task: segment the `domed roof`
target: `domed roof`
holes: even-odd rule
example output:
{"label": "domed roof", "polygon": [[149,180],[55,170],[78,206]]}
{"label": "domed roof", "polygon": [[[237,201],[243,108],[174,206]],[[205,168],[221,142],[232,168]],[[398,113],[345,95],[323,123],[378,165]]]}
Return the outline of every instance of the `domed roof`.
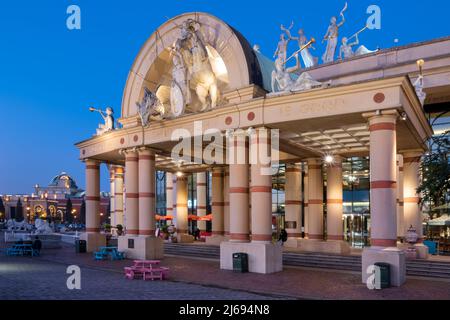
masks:
{"label": "domed roof", "polygon": [[74,179],[64,172],[63,172],[53,178],[49,185],[49,187],[60,187],[74,189],[78,189],[78,187]]}

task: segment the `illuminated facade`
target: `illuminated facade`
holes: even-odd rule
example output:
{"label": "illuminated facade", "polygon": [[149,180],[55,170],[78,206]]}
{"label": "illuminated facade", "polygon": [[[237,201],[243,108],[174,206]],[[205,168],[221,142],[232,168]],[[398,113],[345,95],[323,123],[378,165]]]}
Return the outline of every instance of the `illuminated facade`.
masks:
{"label": "illuminated facade", "polygon": [[[284,226],[289,236],[286,245],[304,251],[347,254],[355,247],[362,247],[363,268],[377,261],[392,263],[392,284],[401,285],[405,280],[405,248],[397,241],[405,236],[407,227],[414,226],[422,239],[422,215],[416,190],[420,181],[419,165],[433,131],[427,118],[427,108],[445,108],[450,100],[450,38],[370,53],[310,68],[295,81],[251,46],[241,34],[216,17],[202,13],[179,15],[161,26],[147,41],[137,56],[125,86],[120,120],[122,127],[76,144],[86,168],[86,184],[87,232],[83,235],[91,252],[106,241],[99,231],[99,167],[101,163],[111,164],[111,189],[114,194],[112,222],[125,225],[125,235],[119,238],[119,248],[133,258],[160,258],[163,253],[163,241],[154,237],[156,212],[172,215],[177,228],[179,242],[193,242],[189,233],[189,214],[197,214],[200,218],[212,212],[211,226],[199,222],[200,229],[210,228],[211,234],[206,241],[221,246],[221,269],[232,269],[232,252],[245,252],[249,254],[251,272],[272,273],[282,270],[282,248],[273,241],[274,234]],[[208,137],[200,142],[200,159],[195,155],[181,160],[173,158],[180,138],[186,131],[194,144],[198,136]],[[272,176],[265,174],[269,167],[251,151],[255,148],[279,147],[279,164],[275,164]],[[428,94],[424,107],[418,96],[420,92],[412,83],[420,76],[417,59],[423,59],[424,90]],[[417,258],[427,258],[427,248],[419,242],[416,246]],[[270,81],[284,84],[293,90],[274,92]],[[207,157],[213,130],[220,133],[212,145],[216,150]],[[180,64],[180,54],[188,56],[191,65]],[[186,72],[196,79],[192,84],[185,79]],[[278,132],[278,140],[263,135]],[[210,163],[211,158],[229,160]],[[275,160],[273,149],[269,159]],[[196,131],[200,122],[202,131]]]}
{"label": "illuminated facade", "polygon": [[[85,194],[84,190],[78,188],[75,180],[64,172],[54,177],[46,188],[35,184],[35,192],[27,195],[1,195],[4,208],[4,212],[0,212],[0,220],[15,219],[19,221],[24,219],[29,222],[33,222],[35,218],[39,218],[57,222],[83,222],[84,217],[82,217],[83,205]],[[109,218],[109,205],[110,201],[108,193],[101,193],[101,209],[99,213],[102,222],[108,222]],[[66,212],[68,208],[71,212]]]}

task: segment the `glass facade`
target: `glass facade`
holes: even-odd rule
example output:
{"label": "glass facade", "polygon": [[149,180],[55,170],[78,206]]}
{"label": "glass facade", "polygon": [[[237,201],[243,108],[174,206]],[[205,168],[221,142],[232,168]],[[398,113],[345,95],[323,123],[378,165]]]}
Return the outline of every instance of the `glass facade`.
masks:
{"label": "glass facade", "polygon": [[[370,180],[369,171],[370,165],[368,157],[356,157],[343,160],[343,216],[344,234],[345,240],[355,247],[363,247],[370,244]],[[286,166],[282,164],[274,168],[275,173],[272,177],[272,230],[274,234],[278,234],[284,228],[285,220],[285,204]],[[157,201],[156,208],[157,214],[166,214],[166,197],[165,193],[166,177],[165,172],[158,172],[156,176]],[[196,173],[188,175],[188,211],[190,215],[197,215]],[[212,195],[211,184],[212,177],[211,172],[208,172],[206,182],[207,214],[211,213],[211,207]],[[323,170],[324,174],[324,191],[323,195],[324,203],[326,203],[326,170]],[[324,230],[326,230],[326,204],[324,207]],[[211,231],[211,222],[207,222],[207,231]],[[195,222],[190,222],[190,228],[195,227]],[[304,226],[304,220],[300,223]]]}
{"label": "glass facade", "polygon": [[370,233],[370,177],[369,173],[370,165],[368,156],[363,158],[348,158],[343,163],[343,202],[344,216],[344,238],[354,247],[363,247],[369,245]]}
{"label": "glass facade", "polygon": [[156,214],[161,215],[166,215],[167,212],[166,207],[166,173],[161,171],[157,171],[156,174]]}
{"label": "glass facade", "polygon": [[284,228],[285,220],[285,193],[286,173],[285,175],[286,165],[282,164],[274,168],[275,173],[272,177],[272,232],[278,235],[280,231]]}

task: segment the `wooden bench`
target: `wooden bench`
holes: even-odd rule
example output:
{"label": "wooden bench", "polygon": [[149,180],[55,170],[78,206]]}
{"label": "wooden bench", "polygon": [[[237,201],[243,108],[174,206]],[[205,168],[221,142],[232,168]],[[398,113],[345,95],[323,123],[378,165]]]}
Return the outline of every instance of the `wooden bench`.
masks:
{"label": "wooden bench", "polygon": [[36,250],[32,248],[32,245],[23,244],[21,245],[16,244],[11,248],[7,248],[6,253],[6,255],[11,256],[23,256],[28,255],[32,257],[35,256],[39,256],[39,251]]}
{"label": "wooden bench", "polygon": [[144,271],[143,275],[143,279],[146,280],[152,280],[152,281],[156,279],[161,280],[163,280],[164,276],[163,272],[160,268],[157,268],[153,269],[148,269]]}
{"label": "wooden bench", "polygon": [[158,279],[159,280],[164,280],[168,278],[169,274],[169,268],[165,267],[139,267],[134,266],[130,267],[125,267],[124,270],[125,274],[125,278],[132,280],[135,279],[152,280]]}
{"label": "wooden bench", "polygon": [[125,267],[124,270],[125,274],[125,278],[132,280],[139,278],[143,279],[145,270],[138,269],[131,267]]}

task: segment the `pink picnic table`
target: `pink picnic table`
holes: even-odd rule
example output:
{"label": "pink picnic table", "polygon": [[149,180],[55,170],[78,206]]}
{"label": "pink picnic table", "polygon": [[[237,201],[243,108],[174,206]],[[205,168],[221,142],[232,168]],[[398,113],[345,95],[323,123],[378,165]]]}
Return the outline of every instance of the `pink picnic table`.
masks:
{"label": "pink picnic table", "polygon": [[168,277],[169,268],[158,267],[161,261],[157,260],[134,260],[134,266],[125,268],[125,276],[130,279],[135,279],[136,277],[141,278],[145,280],[150,280],[158,279],[162,280]]}
{"label": "pink picnic table", "polygon": [[132,267],[139,268],[151,268],[155,265],[159,265],[160,263],[160,261],[158,260],[134,260],[134,266]]}

